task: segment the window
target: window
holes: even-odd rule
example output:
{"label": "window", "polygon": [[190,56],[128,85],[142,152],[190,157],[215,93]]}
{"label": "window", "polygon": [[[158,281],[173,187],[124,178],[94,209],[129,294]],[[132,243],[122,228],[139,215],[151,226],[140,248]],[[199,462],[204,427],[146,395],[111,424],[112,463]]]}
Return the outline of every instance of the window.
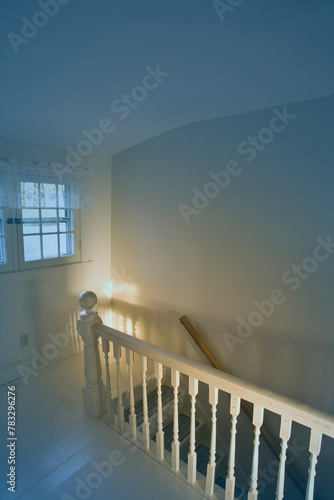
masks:
{"label": "window", "polygon": [[12,242],[10,232],[8,229],[8,224],[13,224],[13,218],[9,218],[10,212],[4,208],[0,208],[0,272],[7,272],[13,270]]}
{"label": "window", "polygon": [[[78,262],[80,258],[80,248],[79,217],[78,210],[71,208],[71,186],[56,183],[36,182],[20,182],[21,196],[21,209],[11,210],[11,216],[6,221],[3,208],[0,212],[0,270],[5,271],[12,270],[9,242],[11,241],[13,247],[18,249],[17,264],[18,269],[28,269],[56,265],[73,262]],[[11,227],[11,234],[6,236],[5,231],[6,226]]]}
{"label": "window", "polygon": [[0,264],[2,264],[6,263],[6,248],[5,241],[4,222],[4,212],[1,208],[0,213]]}
{"label": "window", "polygon": [[0,272],[6,272],[78,262],[81,260],[80,224],[80,209],[91,209],[93,196],[93,170],[84,168],[73,167],[55,162],[50,163],[13,159],[5,160],[0,158]]}

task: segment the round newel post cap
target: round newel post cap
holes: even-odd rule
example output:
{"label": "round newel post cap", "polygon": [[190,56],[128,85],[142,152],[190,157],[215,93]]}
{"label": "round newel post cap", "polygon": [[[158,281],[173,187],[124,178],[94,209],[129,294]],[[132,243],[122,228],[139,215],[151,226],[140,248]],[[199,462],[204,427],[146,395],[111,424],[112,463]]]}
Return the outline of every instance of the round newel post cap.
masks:
{"label": "round newel post cap", "polygon": [[84,291],[79,297],[79,304],[84,310],[81,314],[80,316],[90,316],[96,314],[96,311],[93,311],[94,306],[97,304],[97,297],[95,293],[91,291]]}

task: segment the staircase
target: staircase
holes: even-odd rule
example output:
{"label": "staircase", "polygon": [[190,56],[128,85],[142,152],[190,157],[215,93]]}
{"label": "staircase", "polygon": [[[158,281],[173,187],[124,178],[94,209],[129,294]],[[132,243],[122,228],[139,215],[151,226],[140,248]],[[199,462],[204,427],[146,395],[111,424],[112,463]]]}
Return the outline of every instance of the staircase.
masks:
{"label": "staircase", "polygon": [[[164,455],[167,465],[171,460],[172,445],[174,437],[173,403],[174,395],[174,391],[172,387],[162,384],[161,389],[163,420],[164,424],[163,428],[164,438]],[[197,458],[197,481],[201,484],[205,484],[205,477],[210,458],[210,445],[205,428],[204,418],[199,417],[197,412],[197,417],[195,421],[196,445],[195,451]],[[180,470],[183,471],[185,477],[187,468],[190,439],[191,418],[185,404],[183,408],[179,406],[178,425],[180,448]],[[150,449],[152,456],[156,456],[156,437],[158,417],[158,391],[156,387],[147,396],[147,410],[150,429]],[[225,480],[224,473],[226,466],[226,462],[221,454],[216,453],[216,477],[215,481],[216,489],[216,494],[218,498],[222,497],[225,489]],[[139,397],[135,402],[134,406],[135,410],[137,431],[137,444],[143,446],[144,442],[144,433],[141,428],[144,420],[144,405],[143,398]],[[130,417],[131,409],[128,405],[124,410],[124,434],[130,438]],[[246,497],[246,489],[235,485],[235,499],[240,500]],[[110,425],[107,412],[101,416],[101,419]],[[126,400],[128,395],[126,391],[122,395],[122,400]],[[114,422],[117,428],[117,414],[114,414]],[[115,397],[114,402],[115,409],[119,405]],[[182,400],[181,396],[179,391],[178,396],[179,400]],[[202,492],[200,488],[197,489]]]}
{"label": "staircase", "polygon": [[[306,406],[244,382],[236,378],[105,326],[94,309],[97,299],[93,292],[84,292],[78,300],[83,310],[77,323],[78,331],[84,342],[85,376],[86,382],[83,391],[84,411],[94,418],[101,418],[120,432],[174,473],[185,480],[207,498],[227,500],[257,500],[259,494],[266,493],[260,498],[281,500],[285,498],[313,500],[317,461],[320,453],[323,435],[334,438],[334,418]],[[305,495],[301,495],[286,474],[286,463],[290,461],[288,447],[293,428],[297,423],[309,433],[309,465]],[[265,413],[274,415],[281,420],[277,437],[282,445],[278,462],[270,453],[261,439],[261,434]],[[275,482],[262,480],[263,459],[270,468],[277,465]],[[240,414],[241,401],[245,401],[251,408],[251,422],[243,420]],[[101,339],[105,367],[102,381],[99,339]],[[237,426],[238,422],[238,434],[242,435],[242,450],[237,441]],[[222,414],[218,401],[222,401],[225,412],[229,409],[229,414]],[[250,433],[246,439],[243,429],[248,426]]]}
{"label": "staircase", "polygon": [[[165,457],[167,464],[170,460],[174,435],[174,422],[172,413],[174,393],[173,388],[166,385],[162,385],[162,403],[164,428],[163,426]],[[208,464],[210,457],[210,447],[205,429],[203,418],[197,417],[195,424],[196,441],[197,443],[195,450],[197,457],[197,472],[202,476],[199,482],[204,483]],[[185,408],[179,408],[178,423],[180,450],[181,467],[185,472],[188,459],[187,455],[189,448],[191,420],[190,416]],[[150,428],[150,435],[152,455],[155,456],[156,435],[158,414],[158,393],[157,388],[148,394],[147,398],[148,404],[148,413]],[[139,443],[143,444],[144,440],[143,432],[140,429],[144,419],[143,408],[143,398],[141,397],[135,403],[135,411],[137,418],[137,438]],[[225,489],[224,466],[225,463],[221,454],[216,453],[216,477],[215,484],[223,490]],[[125,431],[128,436],[130,433],[129,424],[130,410],[130,406],[124,409],[125,427]],[[236,485],[235,492],[235,499],[241,499],[246,490]],[[108,423],[106,412],[101,418]],[[126,398],[127,394],[123,393],[123,398]],[[115,405],[117,408],[117,399]],[[180,400],[180,392],[178,395]]]}

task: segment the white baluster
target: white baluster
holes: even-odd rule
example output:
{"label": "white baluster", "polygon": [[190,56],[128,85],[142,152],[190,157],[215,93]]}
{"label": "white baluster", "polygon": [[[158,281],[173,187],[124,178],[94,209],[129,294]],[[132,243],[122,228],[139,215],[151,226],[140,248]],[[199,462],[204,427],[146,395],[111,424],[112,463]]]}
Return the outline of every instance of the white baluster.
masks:
{"label": "white baluster", "polygon": [[106,409],[105,388],[102,382],[101,374],[102,375],[98,343],[98,339],[94,332],[93,327],[102,324],[102,321],[95,310],[93,309],[97,302],[97,296],[92,292],[88,291],[82,293],[79,298],[79,304],[83,309],[77,322],[77,330],[83,341],[84,353],[84,362],[85,384],[82,390],[83,402],[84,411],[94,418],[98,418],[104,413]]}
{"label": "white baluster", "polygon": [[154,362],[155,378],[157,379],[158,385],[157,395],[158,397],[158,417],[156,439],[156,455],[157,459],[162,460],[164,459],[164,436],[163,427],[162,404],[162,382],[161,384],[163,373],[162,366],[163,365],[157,362]]}
{"label": "white baluster", "polygon": [[211,420],[212,422],[211,436],[210,451],[210,459],[207,467],[206,486],[206,494],[212,496],[214,489],[215,476],[216,462],[216,424],[217,420],[216,416],[218,400],[218,389],[214,387],[210,386],[209,389],[209,402],[211,406],[212,416]]}
{"label": "white baluster", "polygon": [[150,433],[149,431],[150,425],[148,417],[148,413],[147,392],[147,380],[146,376],[147,368],[147,358],[143,356],[139,359],[141,359],[142,383],[143,393],[143,418],[142,431],[144,436],[145,442],[145,449],[148,450],[150,449]]}
{"label": "white baluster", "polygon": [[195,451],[195,429],[196,425],[195,416],[196,409],[195,406],[196,400],[196,396],[198,393],[198,380],[191,377],[189,377],[189,393],[191,397],[191,415],[190,438],[190,444],[188,456],[188,480],[192,485],[196,480],[197,455]]}
{"label": "white baluster", "polygon": [[109,423],[113,423],[113,413],[112,408],[113,408],[112,404],[111,389],[110,377],[109,358],[110,342],[106,339],[102,339],[102,347],[104,354],[105,358],[106,380],[106,403],[108,419]]}
{"label": "white baluster", "polygon": [[283,500],[284,494],[285,471],[286,453],[288,445],[289,440],[291,435],[291,420],[287,419],[282,416],[281,419],[280,433],[281,445],[280,461],[278,475],[276,493],[276,500]]}
{"label": "white baluster", "polygon": [[133,375],[134,352],[126,348],[126,361],[128,366],[129,378],[129,382],[130,404],[130,414],[129,416],[130,434],[133,440],[137,438],[137,430],[136,419],[134,399]]}
{"label": "white baluster", "polygon": [[235,464],[236,440],[236,432],[237,418],[240,412],[240,398],[231,395],[230,408],[230,413],[232,417],[231,422],[231,435],[230,442],[229,455],[228,476],[226,480],[225,491],[225,500],[234,500],[235,484],[235,478],[234,474]]}
{"label": "white baluster", "polygon": [[252,464],[252,468],[250,484],[250,489],[248,495],[248,500],[257,500],[258,496],[257,486],[258,478],[259,449],[260,441],[260,428],[263,422],[263,408],[262,408],[254,404],[253,417],[253,425],[255,426],[254,435],[254,444]]}
{"label": "white baluster", "polygon": [[122,398],[121,383],[121,373],[120,366],[121,350],[121,346],[118,346],[120,345],[114,343],[114,356],[116,361],[117,383],[117,392],[118,402],[117,411],[118,427],[120,431],[124,431],[125,426],[124,421],[124,410]]}
{"label": "white baluster", "polygon": [[172,455],[172,470],[176,472],[179,470],[180,454],[179,430],[178,419],[178,389],[180,382],[180,373],[172,368],[171,373],[171,383],[174,389],[174,415],[173,432]]}
{"label": "white baluster", "polygon": [[306,495],[306,500],[313,500],[314,496],[314,486],[316,471],[317,458],[320,453],[321,447],[322,433],[313,429],[311,431],[309,448],[310,456],[310,467],[308,471],[309,475],[308,474],[308,479]]}

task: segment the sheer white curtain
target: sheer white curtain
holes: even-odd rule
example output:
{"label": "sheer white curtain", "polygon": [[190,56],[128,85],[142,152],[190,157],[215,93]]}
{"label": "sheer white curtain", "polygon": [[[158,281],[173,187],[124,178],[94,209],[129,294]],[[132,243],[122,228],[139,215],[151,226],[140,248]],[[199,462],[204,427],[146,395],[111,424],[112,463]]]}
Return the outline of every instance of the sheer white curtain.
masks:
{"label": "sheer white curtain", "polygon": [[[31,204],[27,202],[27,196],[31,200],[35,195],[43,198],[44,189],[37,189],[38,183],[45,185],[53,185],[64,186],[71,188],[66,190],[67,196],[66,207],[73,209],[91,209],[93,200],[93,173],[91,169],[86,169],[75,167],[65,166],[56,162],[50,164],[42,162],[36,162],[12,159],[10,160],[0,160],[0,207],[5,207],[18,209]],[[38,203],[43,206],[43,200],[39,199]],[[21,183],[30,183],[24,185],[24,190]],[[39,195],[35,194],[39,190]]]}

